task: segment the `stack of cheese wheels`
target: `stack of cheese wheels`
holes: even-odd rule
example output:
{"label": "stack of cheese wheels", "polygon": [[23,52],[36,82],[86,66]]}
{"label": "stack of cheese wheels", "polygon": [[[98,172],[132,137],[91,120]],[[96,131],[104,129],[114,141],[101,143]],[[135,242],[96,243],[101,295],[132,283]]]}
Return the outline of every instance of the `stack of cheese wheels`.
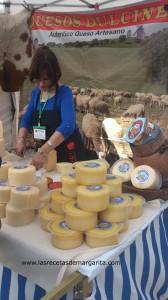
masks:
{"label": "stack of cheese wheels", "polygon": [[117,224],[113,224],[109,222],[101,221],[96,225],[96,227],[90,230],[85,233],[86,237],[86,244],[90,247],[95,247],[110,246],[116,244],[118,244],[119,240],[119,228]]}
{"label": "stack of cheese wheels", "polygon": [[81,185],[97,185],[105,183],[106,179],[107,168],[105,164],[100,162],[91,162],[87,161],[85,162],[80,162],[76,164],[76,179],[78,184]]}
{"label": "stack of cheese wheels", "polygon": [[82,244],[83,240],[83,236],[82,232],[70,229],[64,219],[63,219],[59,221],[55,221],[48,224],[48,229],[51,233],[51,243],[52,243],[54,247],[62,249],[72,249],[78,247]]}
{"label": "stack of cheese wheels", "polygon": [[145,198],[142,196],[138,194],[133,194],[129,193],[124,195],[130,200],[130,206],[129,219],[133,219],[138,218],[143,214],[143,206],[145,202]]}
{"label": "stack of cheese wheels", "polygon": [[48,187],[47,178],[45,177],[40,176],[36,176],[36,179],[35,186],[39,188],[40,201],[40,205],[41,207],[44,206],[50,202],[50,200],[51,196],[49,190],[48,192]]}
{"label": "stack of cheese wheels", "polygon": [[34,166],[30,165],[18,165],[10,167],[9,166],[8,173],[8,177],[9,185],[13,186],[28,185],[35,185],[36,177],[36,170]]}
{"label": "stack of cheese wheels", "polygon": [[107,174],[106,179],[106,184],[109,186],[110,190],[110,196],[113,197],[117,197],[121,195],[122,193],[122,177],[111,175],[113,174]]}
{"label": "stack of cheese wheels", "polygon": [[63,214],[65,211],[65,206],[67,202],[72,201],[73,201],[73,198],[68,197],[64,195],[61,191],[53,190],[51,193],[51,202],[50,206],[53,211],[58,214]]}
{"label": "stack of cheese wheels", "polygon": [[34,221],[35,217],[35,210],[25,210],[14,208],[9,202],[6,207],[6,220],[9,225],[14,226],[22,226],[30,223]]}
{"label": "stack of cheese wheels", "polygon": [[73,164],[68,162],[61,162],[56,164],[56,169],[59,174],[63,175],[67,175],[71,173],[73,173]]}
{"label": "stack of cheese wheels", "polygon": [[10,166],[11,168],[11,163],[6,161],[2,161],[2,163],[0,169],[0,180],[2,180],[7,181],[8,179],[8,170]]}
{"label": "stack of cheese wheels", "polygon": [[89,212],[87,211],[81,210],[75,201],[69,201],[65,206],[65,219],[69,227],[73,230],[82,231],[86,231],[95,227],[97,223],[97,213],[93,212]]}
{"label": "stack of cheese wheels", "polygon": [[54,150],[52,150],[48,153],[47,160],[44,165],[44,167],[48,172],[50,171],[54,171],[56,169],[57,157],[57,152]]}
{"label": "stack of cheese wheels", "polygon": [[58,221],[64,219],[64,214],[57,214],[49,207],[51,206],[47,206],[40,209],[40,220],[41,228],[46,231],[50,231],[49,230],[48,226],[49,222],[54,221]]}
{"label": "stack of cheese wheels", "polygon": [[87,186],[78,186],[77,191],[77,203],[79,207],[83,210],[91,212],[99,212],[106,209],[109,203],[109,198],[110,194],[109,187],[105,185],[91,185]]}
{"label": "stack of cheese wheels", "polygon": [[6,206],[7,204],[10,200],[11,187],[9,185],[7,181],[0,181],[0,219],[6,217]]}
{"label": "stack of cheese wheels", "polygon": [[111,173],[116,176],[122,177],[123,178],[123,182],[125,182],[130,181],[131,177],[131,175],[135,167],[133,162],[129,159],[120,159],[114,163],[110,169],[110,173]]}
{"label": "stack of cheese wheels", "polygon": [[108,221],[106,222],[116,223],[120,225],[120,232],[127,230],[128,226],[128,219],[130,211],[130,201],[127,196],[126,196],[123,194],[122,193],[120,197],[110,198],[110,203],[107,209],[101,212],[100,212],[99,216],[102,221]]}
{"label": "stack of cheese wheels", "polygon": [[131,181],[133,186],[140,189],[160,189],[162,185],[162,178],[160,173],[151,167],[146,165],[142,165],[137,167],[133,170],[133,171],[131,175]]}
{"label": "stack of cheese wheels", "polygon": [[62,193],[66,196],[72,198],[76,198],[77,192],[77,186],[76,175],[73,173],[68,174],[70,175],[65,175],[61,177],[62,187]]}

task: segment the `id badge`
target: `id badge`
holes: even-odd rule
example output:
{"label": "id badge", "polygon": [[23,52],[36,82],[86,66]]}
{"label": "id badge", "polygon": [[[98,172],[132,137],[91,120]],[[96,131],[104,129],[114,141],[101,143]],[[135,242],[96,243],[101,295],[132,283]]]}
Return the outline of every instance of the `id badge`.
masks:
{"label": "id badge", "polygon": [[46,126],[33,126],[33,133],[34,139],[41,140],[46,140]]}

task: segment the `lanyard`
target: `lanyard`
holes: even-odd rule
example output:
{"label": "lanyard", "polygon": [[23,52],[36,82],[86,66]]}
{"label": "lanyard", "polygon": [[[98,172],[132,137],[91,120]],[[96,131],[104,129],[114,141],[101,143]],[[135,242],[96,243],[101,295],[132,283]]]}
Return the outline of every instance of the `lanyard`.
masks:
{"label": "lanyard", "polygon": [[[43,103],[40,103],[40,109],[39,110],[38,126],[40,126],[40,120],[41,120],[41,117],[47,103],[47,101],[44,104]],[[43,104],[43,105],[42,104]]]}

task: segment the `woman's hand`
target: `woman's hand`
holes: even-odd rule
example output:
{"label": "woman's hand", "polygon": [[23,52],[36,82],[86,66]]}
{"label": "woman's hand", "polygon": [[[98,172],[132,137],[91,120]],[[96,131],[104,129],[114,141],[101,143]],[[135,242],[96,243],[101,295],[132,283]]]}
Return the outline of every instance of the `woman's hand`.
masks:
{"label": "woman's hand", "polygon": [[23,157],[26,150],[26,148],[25,139],[21,138],[18,138],[15,149],[17,155],[21,157]]}
{"label": "woman's hand", "polygon": [[34,165],[37,170],[43,167],[44,163],[46,162],[47,156],[44,155],[44,154],[37,152],[37,153],[33,155],[32,160],[32,165]]}

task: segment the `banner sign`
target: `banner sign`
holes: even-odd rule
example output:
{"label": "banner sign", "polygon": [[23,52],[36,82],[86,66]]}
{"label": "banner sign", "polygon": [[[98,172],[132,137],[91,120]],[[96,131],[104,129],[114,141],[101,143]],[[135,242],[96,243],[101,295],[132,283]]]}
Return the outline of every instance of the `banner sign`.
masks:
{"label": "banner sign", "polygon": [[147,36],[151,35],[151,34],[168,27],[168,13],[164,9],[165,2],[163,1],[150,2],[142,4],[123,7],[122,8],[110,9],[108,11],[87,13],[64,13],[40,11],[35,12],[32,17],[32,31],[34,43],[43,44],[60,44],[82,42],[90,42],[94,40],[105,40],[125,38],[134,38],[142,41]]}

